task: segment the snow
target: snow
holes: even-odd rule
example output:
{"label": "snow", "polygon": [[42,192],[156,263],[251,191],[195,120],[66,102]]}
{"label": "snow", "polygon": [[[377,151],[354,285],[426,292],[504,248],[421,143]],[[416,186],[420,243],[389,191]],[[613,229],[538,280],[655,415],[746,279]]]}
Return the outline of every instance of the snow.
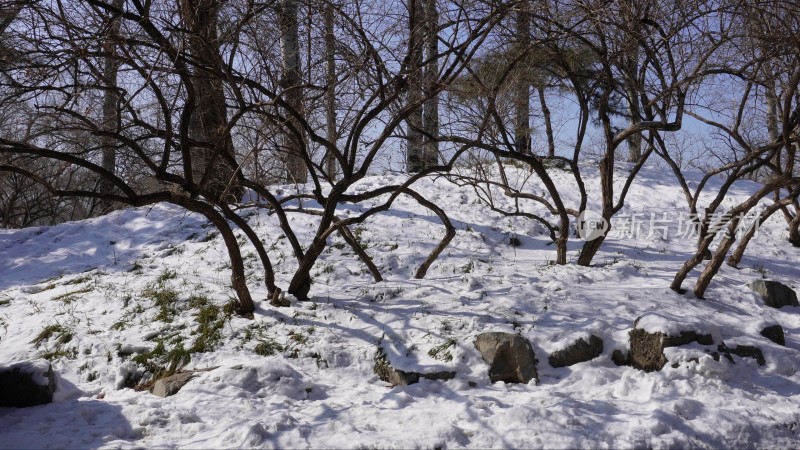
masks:
{"label": "snow", "polygon": [[[743,447],[796,447],[800,422],[800,308],[769,309],[745,284],[763,276],[799,289],[800,250],[787,244],[784,220],[777,215],[763,225],[738,270],[724,266],[702,301],[669,290],[671,278],[693,249],[694,240],[675,237],[675,223],[667,236],[608,239],[591,267],[553,265],[554,250],[540,226],[520,218],[503,218],[482,206],[472,192],[442,180],[421,180],[414,189],[445,208],[458,230],[457,236],[421,281],[412,274],[445,232],[435,215],[402,196],[389,211],[369,220],[358,233],[386,279],[377,285],[340,237],[334,237],[313,272],[312,300],[277,309],[261,300],[253,320],[234,317],[224,323],[212,351],[192,354],[187,369],[204,369],[174,396],[163,398],[125,387],[130,378],[144,369],[133,359],[163,343],[168,347],[181,340],[188,350],[198,337],[198,308],[190,299],[202,297],[220,307],[233,295],[223,241],[201,217],[167,205],[121,211],[99,218],[25,230],[0,230],[0,365],[32,360],[49,351],[59,380],[55,403],[24,409],[0,409],[0,448],[213,448],[246,447],[406,448]],[[472,344],[478,334],[488,331],[518,332],[531,341],[538,361],[539,380],[523,385],[488,382],[487,367]],[[637,318],[639,328],[673,334],[688,330],[713,334],[715,346],[690,345],[665,349],[669,362],[662,371],[649,373],[612,364],[613,349],[628,350],[628,334]],[[666,181],[662,168],[644,168],[620,214],[677,212],[684,203],[682,193]],[[265,241],[281,287],[286,287],[296,264],[274,216],[247,209],[242,213]],[[397,369],[425,372],[455,370],[456,378],[391,388],[371,371],[379,346]],[[547,362],[547,355],[593,333],[604,340],[603,355],[591,361],[555,370]],[[762,350],[767,364],[760,368],[752,358],[715,361],[707,352],[723,342],[729,347],[752,344]],[[254,299],[267,296],[254,249],[242,246]],[[160,308],[146,293],[150,288],[177,292],[176,312],[168,321],[158,319]],[[764,326],[778,323],[786,330],[785,348],[759,336]],[[307,243],[315,229],[316,218],[293,214],[301,241]],[[37,346],[31,342],[48,326],[58,324],[72,335],[64,344],[56,333]],[[578,202],[567,172],[554,174],[568,204]],[[725,208],[758,187],[748,182],[735,185]],[[399,175],[366,178],[356,189],[399,181]],[[344,205],[338,216],[354,215],[370,205]],[[586,167],[587,185],[597,184],[597,173]],[[574,262],[580,241],[571,241],[569,259]],[[511,234],[522,240],[520,248],[507,245]],[[258,345],[274,354],[256,354]]]}

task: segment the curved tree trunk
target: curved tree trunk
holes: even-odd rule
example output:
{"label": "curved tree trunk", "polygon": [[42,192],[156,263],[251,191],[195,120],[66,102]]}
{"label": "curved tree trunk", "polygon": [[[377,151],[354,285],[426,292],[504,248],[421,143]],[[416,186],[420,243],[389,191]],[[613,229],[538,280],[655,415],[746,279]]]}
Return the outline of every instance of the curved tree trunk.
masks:
{"label": "curved tree trunk", "polygon": [[605,239],[605,236],[601,236],[597,238],[589,241],[585,241],[582,247],[577,263],[580,266],[590,266],[592,261],[594,257],[601,247]]}
{"label": "curved tree trunk", "polygon": [[735,251],[728,257],[727,264],[732,267],[737,268],[739,265],[747,247],[757,231],[759,226],[769,219],[770,216],[783,207],[783,205],[776,202],[771,205],[760,214],[757,220],[747,231],[742,237]]}
{"label": "curved tree trunk", "polygon": [[265,284],[268,294],[270,299],[276,290],[274,270],[269,257],[263,244],[255,232],[244,219],[231,210],[226,204],[221,204],[221,208],[226,218],[231,221],[244,232],[255,249],[262,263],[265,279]]}
{"label": "curved tree trunk", "polygon": [[244,265],[240,249],[236,237],[231,228],[223,216],[210,205],[201,201],[191,200],[189,197],[173,196],[168,201],[172,202],[189,210],[200,214],[207,218],[216,228],[222,236],[229,255],[231,266],[231,283],[232,287],[236,293],[239,304],[238,313],[245,317],[252,318],[255,307],[252,297],[246,283]]}
{"label": "curved tree trunk", "polygon": [[727,233],[715,251],[711,259],[698,278],[694,288],[694,293],[697,298],[703,299],[706,291],[713,278],[717,274],[723,263],[728,252],[736,241],[736,232],[742,216],[734,216],[731,220],[727,228]]}

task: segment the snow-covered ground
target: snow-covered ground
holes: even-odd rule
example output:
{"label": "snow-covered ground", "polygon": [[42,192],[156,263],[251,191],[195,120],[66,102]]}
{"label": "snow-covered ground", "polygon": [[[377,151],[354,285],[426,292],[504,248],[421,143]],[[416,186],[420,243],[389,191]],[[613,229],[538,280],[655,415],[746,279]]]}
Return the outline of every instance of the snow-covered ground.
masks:
{"label": "snow-covered ground", "polygon": [[[555,252],[541,226],[522,218],[504,218],[482,206],[473,192],[441,180],[422,180],[415,189],[445,208],[459,230],[457,236],[423,280],[412,279],[414,271],[444,232],[435,215],[405,198],[355,232],[387,279],[378,284],[337,236],[313,271],[312,301],[275,309],[261,300],[254,319],[225,318],[223,306],[230,300],[228,258],[222,241],[202,218],[170,206],[123,210],[104,217],[50,227],[0,231],[0,365],[47,355],[59,375],[59,389],[53,404],[23,409],[0,408],[0,448],[176,447],[224,448],[233,447],[426,447],[796,447],[800,433],[800,308],[769,309],[745,284],[763,277],[800,287],[800,250],[787,244],[784,220],[777,215],[762,227],[738,270],[724,266],[703,301],[667,289],[672,276],[694,248],[694,239],[677,236],[677,220],[670,222],[666,239],[660,234],[608,239],[591,268],[553,265]],[[626,350],[633,321],[646,313],[653,322],[711,332],[716,343],[756,345],[765,353],[765,367],[748,358],[716,361],[697,344],[666,350],[670,364],[651,374],[614,364],[609,357],[614,349]],[[526,385],[488,382],[487,367],[473,346],[474,337],[485,331],[519,332],[533,343],[540,378]],[[622,216],[679,215],[686,202],[664,169],[648,167],[633,186]],[[128,387],[147,364],[163,365],[190,353],[189,369],[215,368],[199,374],[174,396],[163,398]],[[286,287],[296,262],[272,215],[252,210],[247,218],[266,242],[281,287]],[[456,370],[456,379],[391,387],[372,374],[379,345],[398,369],[429,371]],[[591,333],[604,339],[603,355],[593,360],[557,370],[548,364],[547,355]],[[254,250],[244,244],[251,289],[256,300],[266,295]],[[759,330],[777,322],[786,332],[785,348],[760,336]],[[304,239],[314,233],[313,217],[292,215]],[[728,206],[756,188],[752,182],[735,186]],[[387,176],[364,179],[363,187],[387,183]],[[576,193],[566,188],[566,202],[576,204]],[[570,258],[574,260],[580,241],[570,243]],[[511,235],[522,241],[519,247],[508,245]],[[556,178],[564,184],[570,175],[565,171]],[[587,169],[590,186],[598,181]]]}

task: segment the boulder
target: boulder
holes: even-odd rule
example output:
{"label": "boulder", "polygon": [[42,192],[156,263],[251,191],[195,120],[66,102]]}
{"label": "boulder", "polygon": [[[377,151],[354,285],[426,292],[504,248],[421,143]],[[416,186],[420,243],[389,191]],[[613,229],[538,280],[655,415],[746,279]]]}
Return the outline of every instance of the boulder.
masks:
{"label": "boulder", "polygon": [[155,382],[152,389],[153,394],[160,397],[167,397],[175,394],[195,376],[195,372],[193,370],[188,372],[181,372],[160,379]]}
{"label": "boulder", "polygon": [[489,332],[478,335],[474,344],[482,356],[485,362],[489,364],[489,376],[492,382],[500,381],[518,383],[528,383],[531,379],[538,378],[536,367],[536,361],[532,346],[528,340],[517,334],[498,332]]}
{"label": "boulder", "polygon": [[671,336],[661,332],[651,333],[639,328],[635,328],[629,332],[630,348],[627,360],[627,363],[633,367],[648,372],[659,370],[666,364],[667,359],[663,353],[664,348],[685,345],[695,341],[702,345],[709,345],[713,344],[713,339],[711,335],[698,334],[692,331],[684,331],[679,334]]}
{"label": "boulder", "polygon": [[785,337],[783,329],[779,324],[768,326],[761,330],[760,334],[778,345],[785,346]]}
{"label": "boulder", "polygon": [[590,335],[588,344],[582,337],[569,346],[561,350],[556,351],[550,355],[548,361],[552,367],[564,367],[591,360],[600,355],[603,350],[603,340],[595,335]]}
{"label": "boulder", "polygon": [[404,385],[402,386],[418,383],[420,379],[437,380],[447,381],[454,378],[457,373],[450,371],[444,371],[428,373],[422,373],[400,370],[396,369],[392,366],[382,348],[377,352],[373,369],[375,374],[378,375],[379,379],[389,383],[393,386]]}
{"label": "boulder", "polygon": [[21,408],[50,403],[56,388],[55,375],[49,362],[45,360],[35,360],[22,362],[0,368],[0,407],[10,407]]}
{"label": "boulder", "polygon": [[780,308],[784,306],[799,306],[797,295],[793,289],[781,283],[767,280],[756,280],[748,284],[753,291],[759,293],[762,297],[766,305],[773,308]]}

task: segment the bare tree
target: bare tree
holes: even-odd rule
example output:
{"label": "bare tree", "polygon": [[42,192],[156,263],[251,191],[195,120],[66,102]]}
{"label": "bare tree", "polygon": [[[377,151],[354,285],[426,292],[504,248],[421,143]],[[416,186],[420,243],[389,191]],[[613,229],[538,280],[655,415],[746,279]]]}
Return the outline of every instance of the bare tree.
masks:
{"label": "bare tree", "polygon": [[[729,109],[721,114],[717,106],[726,96],[716,92],[706,105],[698,104],[689,114],[717,130],[729,145],[730,151],[720,167],[708,172],[692,196],[684,179],[678,177],[695,214],[697,199],[707,180],[714,175],[725,174],[724,183],[705,210],[705,217],[700,220],[698,249],[676,274],[671,286],[675,290],[681,290],[681,285],[691,270],[700,265],[704,259],[710,259],[695,283],[694,294],[701,299],[741,233],[743,237],[738,247],[728,260],[729,265],[737,266],[758,224],[742,228],[743,216],[753,210],[761,199],[772,194],[775,202],[756,216],[762,220],[796,202],[798,193],[795,172],[798,120],[800,109],[796,100],[800,79],[796,49],[789,49],[793,44],[784,42],[782,37],[798,24],[781,18],[793,16],[780,2],[754,5],[743,2],[731,2],[727,7],[725,16],[728,33],[724,38],[725,59],[710,62],[709,71],[716,79],[723,77],[725,92],[738,97]],[[710,230],[714,217],[732,184],[741,179],[750,179],[762,172],[763,185],[746,199],[727,210],[723,220],[715,220],[714,230],[726,229],[713,252],[711,246],[718,236]],[[753,121],[750,115],[756,105],[767,105],[762,120]],[[776,99],[776,90],[768,88],[762,94],[757,86],[773,86],[780,82],[782,99]],[[785,77],[776,78],[774,68],[784,63]],[[755,26],[753,18],[778,19]],[[755,54],[749,54],[740,50],[748,47],[755,50]],[[669,164],[678,174],[675,162]],[[772,49],[767,53],[762,52],[766,47]],[[753,129],[754,122],[760,130]]]}

